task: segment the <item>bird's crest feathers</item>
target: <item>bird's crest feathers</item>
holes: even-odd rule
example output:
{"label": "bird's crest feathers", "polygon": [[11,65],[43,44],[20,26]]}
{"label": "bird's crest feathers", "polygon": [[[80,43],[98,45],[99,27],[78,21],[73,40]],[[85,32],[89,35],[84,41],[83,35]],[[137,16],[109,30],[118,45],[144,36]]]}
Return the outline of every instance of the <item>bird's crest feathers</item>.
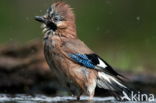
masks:
{"label": "bird's crest feathers", "polygon": [[74,19],[75,21],[75,17],[72,9],[69,5],[64,2],[57,2],[53,4],[51,5],[53,6],[51,6],[53,10],[51,10],[57,12],[66,19],[69,20],[73,21]]}

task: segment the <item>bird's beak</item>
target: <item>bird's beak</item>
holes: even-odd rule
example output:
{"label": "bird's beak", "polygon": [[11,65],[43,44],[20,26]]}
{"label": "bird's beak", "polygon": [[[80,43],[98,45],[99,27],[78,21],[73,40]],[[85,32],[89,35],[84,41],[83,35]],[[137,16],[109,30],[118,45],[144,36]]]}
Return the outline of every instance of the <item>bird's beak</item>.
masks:
{"label": "bird's beak", "polygon": [[35,20],[37,21],[45,24],[46,23],[46,19],[42,16],[35,16]]}
{"label": "bird's beak", "polygon": [[57,29],[57,25],[52,22],[48,20],[43,16],[35,16],[35,20],[41,23],[43,23],[49,28],[54,31]]}

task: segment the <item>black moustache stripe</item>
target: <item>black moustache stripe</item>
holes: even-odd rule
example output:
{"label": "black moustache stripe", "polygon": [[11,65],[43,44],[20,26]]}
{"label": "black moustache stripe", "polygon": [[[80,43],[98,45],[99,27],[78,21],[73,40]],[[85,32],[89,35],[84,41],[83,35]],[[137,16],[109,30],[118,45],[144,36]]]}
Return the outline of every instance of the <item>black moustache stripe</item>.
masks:
{"label": "black moustache stripe", "polygon": [[46,25],[48,28],[53,30],[54,31],[58,30],[57,29],[57,28],[56,24],[52,23],[54,22],[48,21],[47,20]]}

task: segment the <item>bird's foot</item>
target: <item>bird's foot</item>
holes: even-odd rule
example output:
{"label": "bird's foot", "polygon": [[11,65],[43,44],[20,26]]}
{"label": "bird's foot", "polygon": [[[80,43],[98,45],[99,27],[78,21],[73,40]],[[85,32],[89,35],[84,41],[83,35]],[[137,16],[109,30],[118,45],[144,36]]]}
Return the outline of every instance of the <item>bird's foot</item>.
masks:
{"label": "bird's foot", "polygon": [[80,101],[80,96],[77,96],[77,101]]}

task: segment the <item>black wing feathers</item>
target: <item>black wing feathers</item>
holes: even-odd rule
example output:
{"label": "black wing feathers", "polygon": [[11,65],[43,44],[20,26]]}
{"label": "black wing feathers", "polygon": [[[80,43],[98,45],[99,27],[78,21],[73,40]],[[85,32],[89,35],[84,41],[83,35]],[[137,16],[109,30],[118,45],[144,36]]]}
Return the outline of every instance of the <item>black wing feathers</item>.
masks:
{"label": "black wing feathers", "polygon": [[[116,76],[119,75],[115,70],[113,70],[113,68],[105,61],[97,55],[95,54],[86,54],[88,58],[91,60],[94,65],[98,65],[99,64],[99,59],[102,60],[108,66],[104,68],[100,68],[105,71],[105,70],[108,72],[112,75]],[[99,58],[99,59],[98,58]]]}

